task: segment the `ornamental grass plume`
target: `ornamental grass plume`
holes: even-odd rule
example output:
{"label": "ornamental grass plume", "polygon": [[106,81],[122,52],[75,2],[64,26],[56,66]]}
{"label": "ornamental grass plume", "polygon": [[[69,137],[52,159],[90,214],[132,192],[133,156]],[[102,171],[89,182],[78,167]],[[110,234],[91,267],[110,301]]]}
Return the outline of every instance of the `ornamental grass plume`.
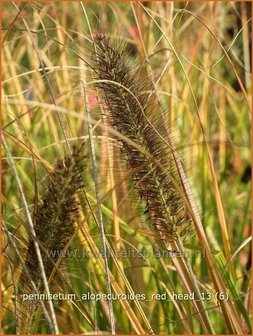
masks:
{"label": "ornamental grass plume", "polygon": [[[34,226],[36,237],[40,247],[47,280],[50,278],[57,262],[66,246],[76,229],[76,223],[79,218],[79,203],[77,195],[78,191],[82,188],[83,184],[82,174],[86,166],[86,160],[83,149],[84,143],[72,147],[72,152],[57,162],[53,171],[48,177],[48,186],[46,191],[39,202],[39,204],[34,211]],[[44,288],[43,281],[38,262],[33,239],[30,239],[26,254],[25,265],[39,293],[44,293]],[[19,332],[25,334],[29,332],[39,303],[29,302],[25,303],[21,302],[19,314]],[[23,292],[28,293],[33,292],[28,278],[27,280],[24,270],[20,278],[24,283],[24,287]],[[57,271],[51,280],[51,289],[56,283]]]}
{"label": "ornamental grass plume", "polygon": [[146,204],[146,212],[159,233],[162,240],[167,242],[176,241],[180,238],[184,239],[190,234],[192,227],[192,218],[188,209],[180,179],[170,146],[164,140],[157,130],[157,123],[155,114],[157,110],[156,96],[152,89],[152,83],[148,76],[144,75],[141,66],[137,71],[130,66],[130,62],[122,45],[111,42],[110,38],[98,35],[95,40],[95,49],[92,56],[93,62],[92,66],[97,80],[96,87],[100,90],[111,124],[130,142],[124,139],[123,144],[127,157],[127,162],[136,188]]}

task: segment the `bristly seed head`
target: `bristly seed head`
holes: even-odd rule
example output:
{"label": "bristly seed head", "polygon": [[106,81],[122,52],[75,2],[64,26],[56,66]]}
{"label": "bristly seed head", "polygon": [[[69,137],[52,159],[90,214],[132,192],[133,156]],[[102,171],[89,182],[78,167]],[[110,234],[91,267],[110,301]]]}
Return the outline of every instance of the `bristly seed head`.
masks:
{"label": "bristly seed head", "polygon": [[139,150],[124,140],[123,144],[127,155],[127,160],[135,186],[141,196],[145,201],[149,217],[158,231],[162,240],[169,242],[181,238],[185,239],[190,234],[192,226],[192,219],[185,200],[182,186],[171,149],[162,139],[148,120],[152,120],[157,110],[156,96],[152,91],[152,83],[141,67],[137,70],[131,67],[129,59],[121,45],[111,42],[110,38],[98,35],[95,40],[94,51],[92,55],[93,63],[92,68],[95,74],[95,79],[104,81],[96,83],[96,87],[100,90],[111,124],[123,135],[144,150]]}
{"label": "bristly seed head", "polygon": [[[79,217],[79,205],[77,197],[77,192],[83,185],[83,181],[82,174],[86,166],[83,145],[78,146],[76,145],[72,147],[72,153],[66,156],[62,159],[58,161],[53,172],[48,177],[48,187],[39,204],[34,214],[35,224],[34,222],[36,237],[41,247],[42,256],[47,278],[49,277],[54,267],[51,258],[55,263],[59,257],[59,252],[63,250],[66,244],[74,232],[75,228],[75,223]],[[26,266],[35,284],[43,291],[41,274],[39,268],[33,240],[29,241],[26,259]],[[48,256],[49,251],[56,251],[55,256],[52,254]]]}

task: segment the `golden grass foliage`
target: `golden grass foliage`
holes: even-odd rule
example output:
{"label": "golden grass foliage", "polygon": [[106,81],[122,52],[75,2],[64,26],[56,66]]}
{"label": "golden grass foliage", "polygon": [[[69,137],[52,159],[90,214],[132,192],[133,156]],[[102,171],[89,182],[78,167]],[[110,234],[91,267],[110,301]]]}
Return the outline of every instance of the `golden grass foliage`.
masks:
{"label": "golden grass foliage", "polygon": [[[2,159],[3,175],[3,273],[2,282],[3,334],[94,333],[107,332],[145,334],[212,334],[249,334],[251,327],[250,298],[251,269],[250,203],[250,150],[251,96],[250,70],[251,3],[198,2],[103,2],[4,3],[2,51],[3,68],[2,85],[3,136],[4,146]],[[74,294],[72,300],[30,301],[22,302],[22,294],[37,293]],[[109,288],[117,299],[92,300],[91,296],[107,294]],[[64,252],[64,256],[57,253],[49,255],[50,250]],[[185,300],[179,300],[177,294],[182,294]]]}

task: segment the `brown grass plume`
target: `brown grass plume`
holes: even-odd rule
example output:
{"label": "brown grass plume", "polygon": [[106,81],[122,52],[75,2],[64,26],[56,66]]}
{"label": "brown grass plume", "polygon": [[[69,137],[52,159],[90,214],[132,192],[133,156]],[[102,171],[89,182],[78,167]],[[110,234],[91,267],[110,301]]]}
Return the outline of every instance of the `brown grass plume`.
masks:
{"label": "brown grass plume", "polygon": [[[54,268],[56,263],[66,245],[74,233],[79,216],[79,203],[77,193],[83,185],[83,181],[82,174],[85,168],[86,162],[83,150],[83,144],[79,146],[76,145],[72,147],[72,153],[66,156],[62,159],[58,160],[53,171],[48,177],[48,186],[37,207],[34,211],[34,226],[36,237],[40,247],[46,275],[48,280]],[[28,246],[25,262],[26,267],[39,293],[44,293],[44,287],[33,240],[34,239],[30,239]],[[23,333],[28,333],[39,303],[21,303],[19,315],[19,331]],[[23,293],[29,293],[33,292],[24,271],[20,278],[24,283]],[[54,276],[51,282],[54,286],[56,276]]]}
{"label": "brown grass plume", "polygon": [[146,202],[146,211],[162,239],[168,241],[174,241],[180,238],[185,238],[189,235],[192,225],[192,219],[183,195],[183,190],[170,146],[163,139],[157,132],[157,122],[151,123],[150,120],[155,120],[157,110],[156,97],[152,89],[151,81],[147,75],[143,75],[141,65],[137,70],[133,68],[122,44],[112,43],[109,38],[102,36],[96,36],[93,57],[93,69],[97,80],[102,81],[95,84],[102,94],[102,99],[108,112],[112,125],[124,136],[136,144],[141,151],[127,141],[123,141],[125,151],[127,155],[127,160],[135,185],[140,195]]}

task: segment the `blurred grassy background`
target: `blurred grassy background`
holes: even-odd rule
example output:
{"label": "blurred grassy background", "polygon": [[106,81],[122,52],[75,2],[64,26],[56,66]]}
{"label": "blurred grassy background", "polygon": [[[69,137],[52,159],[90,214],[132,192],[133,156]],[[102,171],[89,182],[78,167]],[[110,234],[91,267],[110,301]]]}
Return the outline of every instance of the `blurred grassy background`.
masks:
{"label": "blurred grassy background", "polygon": [[[14,159],[31,212],[34,204],[34,198],[44,190],[46,172],[67,149],[56,111],[61,115],[69,142],[87,138],[87,125],[85,119],[84,99],[80,82],[86,71],[83,59],[89,62],[91,50],[90,32],[101,32],[116,39],[124,39],[134,65],[141,59],[147,59],[149,69],[173,134],[175,144],[180,154],[201,215],[210,246],[215,256],[223,252],[228,262],[232,254],[232,284],[248,310],[248,293],[250,281],[250,245],[247,239],[250,235],[250,186],[251,165],[250,161],[251,47],[251,3],[195,3],[151,2],[139,3],[101,2],[83,3],[83,8],[79,2],[16,4],[5,1],[3,5],[2,88],[3,131]],[[112,291],[143,293],[150,297],[152,293],[183,292],[180,281],[170,258],[154,258],[151,253],[153,249],[162,249],[155,238],[152,226],[143,215],[144,207],[128,179],[125,163],[120,157],[120,144],[115,141],[101,118],[101,110],[95,89],[88,83],[88,95],[94,127],[94,139],[99,170],[99,181],[106,233],[112,248],[116,251],[134,249],[143,254],[142,258],[109,257],[109,264],[115,283]],[[117,333],[146,332],[181,334],[186,330],[174,302],[153,300],[138,303],[134,301],[124,306],[118,301],[113,303],[116,322]],[[83,306],[91,313],[94,324],[99,330],[110,331],[107,302],[91,302],[74,303],[63,301],[54,303],[61,333],[86,333],[95,330],[83,317]],[[16,183],[4,152],[3,155],[3,220],[14,235],[20,249],[24,254],[28,235],[25,216]],[[95,258],[71,258],[67,259],[64,269],[64,276],[76,294],[106,292],[104,269]],[[18,280],[17,258],[4,235],[3,300],[4,334],[15,334],[15,307],[12,297],[17,287],[22,292],[22,281]],[[204,291],[215,293],[204,258],[193,253],[200,248],[197,236],[192,236],[185,246],[190,255],[190,261],[200,284]],[[85,246],[89,249],[101,248],[99,230],[89,214],[84,225],[86,233],[85,239],[76,238],[73,247],[79,251]],[[212,157],[225,217],[221,220],[217,208],[217,197],[197,112],[197,106]],[[216,333],[228,333],[215,298],[206,304],[210,309],[211,321]],[[180,302],[187,314],[187,324],[193,333],[201,333],[202,329],[189,303]],[[89,200],[95,205],[94,183],[91,172],[85,176]],[[227,228],[230,252],[226,254],[222,235]],[[40,326],[40,333],[49,332],[46,323]],[[66,284],[60,283],[62,291],[67,292]],[[135,326],[135,317],[139,322],[139,326]],[[92,77],[87,73],[88,82]]]}

